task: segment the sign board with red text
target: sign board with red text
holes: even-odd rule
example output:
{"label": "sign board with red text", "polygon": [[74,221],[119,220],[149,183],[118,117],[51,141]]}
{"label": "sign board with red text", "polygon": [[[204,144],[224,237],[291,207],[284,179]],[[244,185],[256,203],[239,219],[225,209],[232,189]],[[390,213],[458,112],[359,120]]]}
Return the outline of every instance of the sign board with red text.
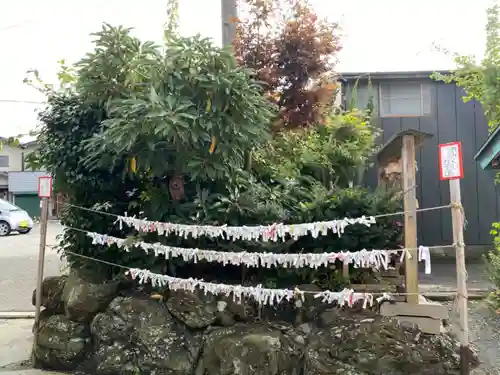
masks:
{"label": "sign board with red text", "polygon": [[463,167],[462,146],[461,142],[450,142],[452,143],[440,144],[438,146],[438,152],[439,166],[440,180],[447,180],[462,179],[464,176]]}
{"label": "sign board with red text", "polygon": [[48,176],[42,176],[38,178],[38,196],[41,198],[51,198],[52,196],[52,177]]}

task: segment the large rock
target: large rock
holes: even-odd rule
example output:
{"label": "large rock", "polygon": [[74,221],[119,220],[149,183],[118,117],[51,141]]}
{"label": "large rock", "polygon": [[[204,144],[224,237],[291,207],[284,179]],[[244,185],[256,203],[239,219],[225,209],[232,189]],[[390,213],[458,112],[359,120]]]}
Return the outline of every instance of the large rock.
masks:
{"label": "large rock", "polygon": [[90,332],[88,324],[73,322],[63,315],[52,315],[46,310],[41,314],[38,332],[38,340],[34,352],[37,360],[42,367],[57,370],[73,370],[77,368],[83,360],[90,349]]}
{"label": "large rock", "polygon": [[70,319],[77,322],[90,322],[95,315],[100,311],[104,311],[110,302],[116,295],[119,283],[115,282],[107,282],[103,280],[93,279],[76,270],[72,270],[69,275],[66,281],[62,297],[66,316]]}
{"label": "large rock", "polygon": [[191,375],[197,360],[202,343],[202,333],[196,332],[191,332],[171,315],[163,303],[151,299],[134,297],[117,297],[110,304],[106,311],[97,315],[92,322],[91,328],[96,344],[96,351],[95,356],[96,368],[95,373],[104,375],[144,373],[162,375]]}
{"label": "large rock", "polygon": [[213,295],[204,295],[200,292],[195,293],[179,290],[181,291],[172,291],[166,303],[166,307],[171,314],[178,319],[188,327],[194,329],[200,329],[205,328],[214,323],[217,318],[217,303]]}
{"label": "large rock", "polygon": [[[356,306],[352,308],[327,308],[316,300],[305,299],[301,304],[293,303],[280,307],[263,309],[258,315],[253,303],[235,304],[230,297],[204,296],[187,292],[170,293],[166,303],[151,298],[149,294],[137,292],[129,296],[115,297],[102,312],[97,313],[89,326],[93,345],[89,346],[89,330],[86,324],[73,322],[63,315],[48,316],[50,311],[44,310],[40,333],[40,341],[35,352],[45,366],[55,369],[72,369],[85,358],[84,368],[97,375],[135,375],[140,373],[159,375],[394,375],[459,375],[458,343],[447,334],[425,335],[417,327],[386,318]],[[91,308],[84,311],[98,311],[102,303],[92,302],[89,294]],[[472,367],[477,367],[477,358],[471,353]]]}
{"label": "large rock", "polygon": [[418,375],[446,375],[459,374],[459,358],[456,344],[449,335],[424,335],[417,327],[400,324],[396,321],[367,312],[357,314],[352,312],[339,309],[334,309],[322,313],[323,327],[315,330],[311,335],[305,358],[305,375]]}
{"label": "large rock", "polygon": [[[328,305],[322,302],[320,299],[314,298],[314,294],[310,293],[306,293],[303,297],[304,298],[291,301],[284,300],[279,304],[275,306],[267,306],[262,309],[261,315],[266,319],[272,321],[283,321],[291,323],[295,325],[299,325],[303,323],[313,321],[318,318],[320,313],[327,309]],[[321,290],[318,286],[311,284],[296,285],[299,290],[310,292],[320,292]]]}
{"label": "large rock", "polygon": [[232,326],[237,322],[253,320],[257,315],[254,304],[247,300],[242,301],[239,303],[233,300],[232,296],[218,295],[206,294],[199,290],[192,292],[179,290],[169,292],[169,296],[166,302],[166,306],[170,313],[184,324],[191,329],[202,329],[212,325],[227,326]]}
{"label": "large rock", "polygon": [[301,358],[303,353],[305,341],[304,337],[296,333],[289,326],[275,327],[264,325],[249,325],[239,324],[231,327],[212,330],[206,337],[202,355],[195,374],[210,375],[230,374],[241,375],[297,375],[301,373]]}
{"label": "large rock", "polygon": [[231,326],[239,322],[248,322],[253,320],[258,317],[258,313],[255,304],[247,299],[238,302],[234,300],[232,296],[219,295],[217,298],[217,302],[216,306],[217,310],[216,315],[217,319],[214,325],[225,326]]}
{"label": "large rock", "polygon": [[[43,280],[42,285],[42,296],[41,305],[51,312],[56,313],[64,313],[64,304],[62,299],[64,287],[65,287],[67,276],[63,275],[64,276],[55,276],[47,277]],[[32,296],[32,303],[34,307],[36,304],[36,290],[34,290]]]}

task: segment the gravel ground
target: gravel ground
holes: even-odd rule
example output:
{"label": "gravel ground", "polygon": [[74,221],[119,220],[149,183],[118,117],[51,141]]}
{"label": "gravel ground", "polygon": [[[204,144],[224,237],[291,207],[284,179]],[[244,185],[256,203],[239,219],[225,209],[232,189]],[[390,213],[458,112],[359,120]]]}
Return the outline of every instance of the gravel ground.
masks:
{"label": "gravel ground", "polygon": [[[481,365],[477,370],[472,373],[475,375],[496,375],[500,374],[500,317],[488,308],[484,302],[478,301],[469,301],[469,339],[472,345],[477,352],[481,361]],[[450,310],[450,321],[453,331],[457,332],[458,326],[458,312],[454,304],[450,302],[446,304]]]}

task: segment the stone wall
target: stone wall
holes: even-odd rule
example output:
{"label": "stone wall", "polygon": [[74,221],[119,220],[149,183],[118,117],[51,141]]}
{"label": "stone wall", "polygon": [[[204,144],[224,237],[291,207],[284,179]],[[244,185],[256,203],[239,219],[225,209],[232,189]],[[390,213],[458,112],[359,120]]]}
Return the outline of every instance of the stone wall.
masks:
{"label": "stone wall", "polygon": [[[442,375],[459,373],[459,360],[456,341],[447,334],[427,336],[414,326],[403,325],[356,306],[348,309],[329,306],[308,298],[298,307],[286,302],[275,308],[259,308],[250,301],[237,303],[227,296],[207,296],[189,292],[166,292],[156,293],[135,287],[128,281],[103,283],[72,271],[69,276],[45,278],[42,289],[44,309],[41,317],[35,354],[38,366],[50,369],[101,375],[129,375],[145,374],[168,375],[341,375]],[[471,360],[477,365],[476,357],[471,352]],[[307,286],[299,286],[303,290],[308,290]]]}

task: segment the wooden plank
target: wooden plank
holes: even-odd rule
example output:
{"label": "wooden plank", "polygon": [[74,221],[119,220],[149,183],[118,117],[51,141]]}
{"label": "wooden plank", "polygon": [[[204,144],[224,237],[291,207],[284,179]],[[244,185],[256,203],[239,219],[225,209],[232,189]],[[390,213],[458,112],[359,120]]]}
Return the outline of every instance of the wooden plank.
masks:
{"label": "wooden plank", "polygon": [[394,285],[384,283],[382,284],[352,284],[348,287],[356,291],[356,292],[377,293],[385,293],[383,292],[392,293],[396,293],[396,286]]}
{"label": "wooden plank", "polygon": [[425,301],[426,302],[415,305],[403,302],[398,302],[394,303],[384,302],[380,307],[380,311],[381,315],[386,316],[405,316],[426,317],[436,319],[449,319],[449,313],[448,308],[438,303]]}
{"label": "wooden plank", "polygon": [[[403,178],[404,204],[405,215],[404,216],[404,232],[405,248],[410,249],[417,249],[417,243],[416,198],[416,179],[415,156],[415,148],[414,137],[406,134],[403,138],[402,160],[403,158]],[[410,293],[407,297],[407,301],[412,304],[418,304],[419,299],[418,294],[419,290],[418,283],[418,259],[416,251],[411,251],[412,257],[405,257],[405,281],[406,293]]]}
{"label": "wooden plank", "polygon": [[[417,204],[417,208],[422,207],[422,172],[422,150],[425,145],[429,140],[426,140],[421,147],[416,147],[416,164],[417,162],[416,183],[417,187],[416,190]],[[402,131],[409,129],[417,129],[425,133],[425,129],[420,129],[420,121],[422,117],[414,117],[412,118],[402,118],[401,121],[402,127]],[[421,244],[425,243],[423,236],[424,236],[424,232],[420,229],[417,234],[418,238],[418,243]],[[421,213],[417,213],[417,222],[420,223],[421,217]],[[431,107],[432,105],[432,99],[431,101]]]}
{"label": "wooden plank", "polygon": [[400,278],[401,276],[398,269],[389,269],[381,271],[381,277],[386,278]]}
{"label": "wooden plank", "polygon": [[422,332],[429,334],[438,334],[442,333],[443,326],[441,320],[422,317],[398,316],[397,319],[401,322],[405,322],[413,324],[418,326]]}
{"label": "wooden plank", "polygon": [[48,198],[42,198],[41,205],[40,230],[39,257],[38,255],[38,270],[37,275],[35,305],[35,315],[33,333],[32,365],[36,367],[39,361],[37,359],[35,353],[35,349],[38,343],[38,334],[40,326],[40,318],[42,298],[42,287],[44,268],[45,256],[46,248],[47,228],[48,216],[49,202]]}
{"label": "wooden plank", "polygon": [[344,261],[342,270],[343,272],[343,278],[347,280],[350,280],[349,265],[349,263],[345,262]]}

